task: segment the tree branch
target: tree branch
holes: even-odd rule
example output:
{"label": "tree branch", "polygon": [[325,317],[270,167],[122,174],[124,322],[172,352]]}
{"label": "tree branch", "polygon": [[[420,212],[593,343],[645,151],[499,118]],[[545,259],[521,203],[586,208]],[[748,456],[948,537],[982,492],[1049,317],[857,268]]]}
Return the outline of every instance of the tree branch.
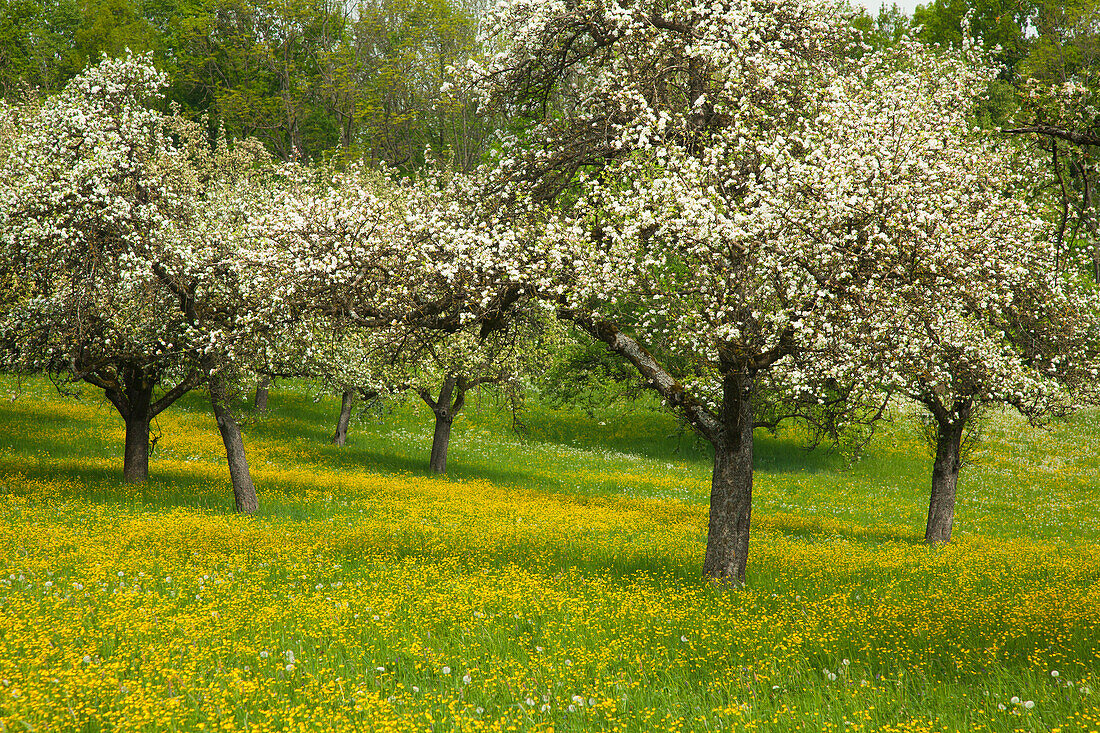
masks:
{"label": "tree branch", "polygon": [[438,409],[438,403],[434,400],[429,391],[425,388],[422,387],[415,390],[417,395],[434,411]]}
{"label": "tree branch", "polygon": [[1031,133],[1044,135],[1064,140],[1081,146],[1094,145],[1100,145],[1100,136],[1066,130],[1046,125],[1036,125],[1027,127],[1004,129],[1000,131],[1007,134],[1024,134]]}
{"label": "tree branch", "polygon": [[560,313],[563,317],[576,323],[580,328],[607,345],[610,349],[630,362],[646,380],[646,386],[658,392],[670,406],[680,411],[694,428],[704,435],[709,441],[715,442],[721,438],[724,431],[722,423],[717,416],[698,400],[687,392],[681,383],[671,376],[649,352],[633,338],[620,331],[616,325],[606,320],[594,321],[586,316],[562,308]]}
{"label": "tree branch", "polygon": [[154,417],[168,407],[183,395],[195,388],[201,383],[202,377],[198,370],[192,370],[185,379],[180,382],[163,396],[150,406],[150,417]]}

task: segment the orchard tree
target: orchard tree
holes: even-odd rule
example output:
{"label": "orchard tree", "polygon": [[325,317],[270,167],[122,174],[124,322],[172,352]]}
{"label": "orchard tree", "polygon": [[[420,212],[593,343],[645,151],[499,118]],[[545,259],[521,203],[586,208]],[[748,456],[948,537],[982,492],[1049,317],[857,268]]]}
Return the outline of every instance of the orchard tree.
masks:
{"label": "orchard tree", "polygon": [[298,331],[302,367],[342,393],[341,416],[333,442],[342,444],[357,393],[373,397],[413,390],[433,411],[437,425],[431,465],[438,473],[444,471],[451,426],[469,391],[487,383],[508,382],[540,352],[523,342],[529,333],[538,339],[546,317],[525,307],[525,290],[518,270],[498,255],[498,247],[515,248],[518,240],[531,237],[531,225],[500,217],[492,200],[479,197],[484,188],[476,176],[439,172],[415,180],[397,179],[356,166],[314,173],[298,167],[280,194],[270,197],[271,206],[252,219],[250,228],[278,256],[284,280],[274,291],[311,325]]}
{"label": "orchard tree", "polygon": [[846,292],[859,292],[849,322],[856,326],[850,336],[886,389],[915,400],[927,410],[933,426],[934,460],[925,542],[940,543],[950,541],[964,437],[986,405],[1011,405],[1034,423],[1063,415],[1095,396],[1100,356],[1100,303],[1094,290],[1058,272],[1053,229],[1026,195],[1038,161],[1023,159],[995,133],[975,131],[972,114],[981,101],[973,90],[985,89],[994,72],[977,67],[974,57],[934,55],[911,43],[863,60],[861,75],[842,76],[829,90],[832,113],[828,122],[801,138],[815,152],[789,173],[799,206],[789,208],[784,216],[835,251],[861,263],[856,282],[835,283]]}
{"label": "orchard tree", "polygon": [[253,513],[259,506],[234,405],[239,404],[245,385],[251,384],[256,374],[270,369],[263,356],[285,342],[284,333],[294,328],[294,314],[273,294],[276,281],[268,273],[273,254],[253,247],[257,241],[248,237],[245,224],[262,204],[273,177],[268,154],[255,138],[231,146],[223,135],[212,148],[207,140],[205,125],[181,119],[177,114],[168,121],[169,130],[192,161],[192,177],[202,188],[193,192],[196,202],[193,216],[173,219],[158,244],[150,266],[159,284],[175,296],[195,348],[193,357],[207,386],[213,412],[224,446],[238,513]]}
{"label": "orchard tree", "polygon": [[227,452],[239,512],[256,509],[255,493],[247,471],[239,429],[227,407],[238,373],[247,373],[258,345],[282,318],[278,299],[271,298],[261,265],[271,260],[271,254],[242,248],[242,214],[258,198],[250,180],[265,167],[266,155],[255,141],[231,147],[224,139],[211,147],[205,126],[149,108],[166,81],[145,57],[128,56],[91,67],[39,108],[9,111],[3,147],[0,261],[16,282],[0,311],[0,327],[8,367],[48,371],[63,383],[84,382],[102,389],[127,423],[123,479],[138,482],[148,478],[149,422],[185,392],[206,383]]}
{"label": "orchard tree", "polygon": [[505,252],[530,288],[560,304],[560,313],[634,365],[646,382],[715,447],[704,574],[719,581],[744,582],[748,556],[753,476],[753,436],[762,394],[786,394],[821,405],[834,393],[848,393],[862,372],[852,364],[842,332],[846,293],[826,285],[854,280],[856,264],[787,220],[784,212],[793,204],[787,172],[815,152],[802,142],[803,130],[823,115],[861,112],[829,108],[826,93],[854,47],[848,18],[827,2],[656,2],[637,0],[608,4],[594,0],[514,1],[499,4],[486,20],[487,45],[501,50],[470,70],[486,109],[515,120],[516,130],[501,141],[493,191],[516,216],[545,219],[537,242]]}
{"label": "orchard tree", "polygon": [[67,383],[84,382],[102,390],[127,424],[123,478],[134,483],[148,478],[149,421],[203,379],[192,358],[188,325],[169,291],[159,286],[147,262],[171,219],[188,214],[192,196],[186,181],[187,162],[164,131],[161,114],[146,106],[166,80],[145,59],[130,56],[91,67],[38,107],[24,106],[12,112],[18,119],[3,147],[0,204],[0,265],[15,277],[21,297],[5,302],[0,318],[0,332],[9,348],[4,359],[9,368],[45,370]]}
{"label": "orchard tree", "polygon": [[453,423],[464,408],[468,393],[489,386],[504,390],[515,402],[522,393],[524,379],[548,361],[550,352],[556,343],[557,325],[535,302],[523,308],[513,308],[498,329],[467,327],[455,333],[437,332],[421,328],[415,336],[421,344],[406,349],[402,359],[406,365],[409,386],[433,412],[434,428],[429,469],[434,474],[445,474]]}

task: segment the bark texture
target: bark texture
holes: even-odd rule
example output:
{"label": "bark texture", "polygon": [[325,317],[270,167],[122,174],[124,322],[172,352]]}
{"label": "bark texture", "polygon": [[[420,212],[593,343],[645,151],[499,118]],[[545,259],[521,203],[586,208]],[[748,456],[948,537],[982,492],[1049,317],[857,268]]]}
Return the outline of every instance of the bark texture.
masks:
{"label": "bark texture", "polygon": [[722,414],[723,430],[712,440],[715,450],[704,573],[707,577],[725,582],[744,583],[749,549],[753,478],[753,435],[754,423],[752,407],[753,378],[743,373],[735,373],[724,378]]}
{"label": "bark texture", "polygon": [[153,407],[153,391],[156,381],[150,378],[137,368],[130,368],[123,371],[123,383],[109,386],[105,393],[123,418],[125,425],[125,437],[123,479],[126,483],[144,483],[148,477],[150,423],[155,414]]}
{"label": "bark texture", "polygon": [[454,416],[445,408],[434,412],[436,416],[431,455],[429,464],[430,472],[438,474],[445,474],[449,442]]}
{"label": "bark texture", "polygon": [[331,441],[333,445],[341,447],[346,444],[347,434],[353,407],[355,402],[355,392],[351,390],[345,390],[342,394],[341,410],[336,429]]}
{"label": "bark texture", "polygon": [[254,405],[255,409],[260,412],[266,412],[268,408],[269,389],[271,379],[267,376],[263,376],[257,385],[255,394]]}
{"label": "bark texture", "polygon": [[148,478],[150,425],[151,419],[147,411],[143,412],[132,412],[124,418],[125,424],[125,439],[123,477],[125,483],[144,483]]}
{"label": "bark texture", "polygon": [[928,522],[924,529],[924,541],[929,545],[947,544],[952,538],[952,529],[955,524],[955,495],[959,479],[959,470],[963,465],[963,437],[967,422],[970,418],[971,405],[968,401],[956,405],[953,412],[939,411],[936,416],[936,458],[932,465],[932,494],[928,503]]}
{"label": "bark texture", "polygon": [[957,481],[961,465],[961,446],[966,420],[960,419],[938,423],[936,451],[933,468],[931,492],[925,537],[925,542],[929,544],[948,543],[951,539],[956,498]]}
{"label": "bark texture", "polygon": [[429,464],[430,472],[443,475],[446,471],[447,456],[452,425],[456,415],[461,411],[464,405],[466,392],[474,385],[462,375],[448,374],[445,378],[438,398],[433,398],[426,388],[418,390],[419,397],[432,409],[435,416],[435,425],[432,448]]}
{"label": "bark texture", "polygon": [[229,406],[228,392],[219,374],[210,377],[209,386],[213,412],[224,444],[234,495],[236,512],[249,514],[258,510],[258,501],[254,485],[251,478],[240,428]]}

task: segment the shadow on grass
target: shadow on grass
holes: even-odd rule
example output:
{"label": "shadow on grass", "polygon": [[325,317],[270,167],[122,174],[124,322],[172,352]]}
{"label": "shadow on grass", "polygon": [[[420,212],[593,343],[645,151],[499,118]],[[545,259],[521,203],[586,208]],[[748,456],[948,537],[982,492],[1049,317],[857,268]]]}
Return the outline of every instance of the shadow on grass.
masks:
{"label": "shadow on grass", "polygon": [[[713,460],[713,449],[709,442],[687,429],[668,411],[641,408],[625,413],[614,411],[590,417],[579,411],[552,411],[540,407],[523,416],[529,440],[596,450],[612,450],[657,460],[696,463],[710,465]],[[755,467],[759,470],[779,473],[836,470],[844,467],[844,459],[827,445],[808,450],[805,442],[793,437],[776,437],[761,429],[755,433]]]}
{"label": "shadow on grass", "polygon": [[[0,445],[7,443],[13,453],[43,453],[55,458],[62,457],[78,458],[86,455],[91,451],[101,454],[112,447],[115,441],[108,441],[102,438],[103,423],[93,419],[80,419],[43,412],[31,415],[0,410]],[[120,459],[124,448],[120,443],[117,448]]]}
{"label": "shadow on grass", "polygon": [[[536,467],[506,463],[471,462],[452,458],[448,463],[446,476],[438,478],[455,481],[484,481],[497,485],[570,496],[586,497],[623,495],[624,482],[613,477],[601,480],[588,477],[583,484],[578,484],[573,473],[563,474],[561,478],[554,478],[549,471],[541,471]],[[332,448],[323,455],[327,467],[380,473],[384,475],[411,475],[419,477],[434,477],[428,468],[429,446],[418,448],[416,455],[388,453],[371,447],[358,447],[350,444],[342,448]],[[648,494],[643,487],[635,490],[632,495],[640,498],[662,495],[658,488]],[[709,489],[700,483],[697,499],[705,500]]]}
{"label": "shadow on grass", "polygon": [[[57,465],[21,463],[17,465],[0,462],[0,494],[17,495],[33,500],[77,500],[99,504],[132,507],[136,505],[144,510],[189,509],[221,511],[231,514],[234,510],[232,489],[227,479],[223,491],[213,491],[209,480],[183,471],[159,469],[151,465],[149,480],[140,484],[127,484],[122,481],[121,457],[117,467],[87,466],[75,467],[67,466],[61,471]],[[63,483],[55,493],[45,494],[13,489],[11,483],[3,480],[2,474],[17,473],[31,482],[51,483],[63,479]]]}
{"label": "shadow on grass", "polygon": [[[655,460],[711,465],[714,451],[708,442],[683,429],[672,414],[652,409],[637,409],[625,415],[618,413],[591,418],[579,411],[554,412],[539,406],[520,416],[524,427],[520,432],[513,431],[510,413],[497,409],[466,410],[460,418],[473,428],[485,430],[511,442],[518,441],[586,450],[608,450]],[[248,429],[250,435],[266,440],[297,439],[328,446],[340,408],[335,398],[327,397],[317,401],[307,395],[280,390],[272,393],[267,414],[253,414]],[[844,460],[827,445],[810,450],[797,438],[772,436],[761,430],[756,434],[755,465],[758,470],[777,473],[829,471],[844,467]],[[417,403],[392,405],[383,417],[354,422],[349,433],[350,449],[355,443],[378,444],[394,431],[429,431],[432,420]],[[427,454],[430,445],[412,447]],[[384,466],[385,460],[373,465]]]}
{"label": "shadow on grass", "polygon": [[755,515],[754,519],[756,530],[786,537],[804,540],[809,543],[815,543],[839,540],[870,544],[898,543],[910,546],[924,546],[923,538],[913,532],[900,531],[896,528],[849,526],[839,527],[821,520],[785,515],[777,517]]}

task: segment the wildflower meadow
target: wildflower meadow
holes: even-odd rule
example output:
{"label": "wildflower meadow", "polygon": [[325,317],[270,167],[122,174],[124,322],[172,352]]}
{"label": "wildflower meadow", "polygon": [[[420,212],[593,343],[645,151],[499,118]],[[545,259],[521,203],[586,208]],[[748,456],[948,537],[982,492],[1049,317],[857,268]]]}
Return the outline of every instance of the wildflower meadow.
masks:
{"label": "wildflower meadow", "polygon": [[807,453],[794,433],[759,436],[754,543],[746,588],[716,585],[699,574],[706,533],[710,456],[665,413],[637,405],[608,407],[593,418],[532,403],[519,433],[490,401],[477,402],[455,426],[450,478],[428,476],[431,415],[411,403],[359,418],[344,449],[327,444],[337,406],[293,385],[272,392],[272,413],[252,419],[246,438],[262,509],[254,516],[237,516],[217,434],[201,396],[189,396],[159,417],[148,484],[122,484],[117,474],[123,427],[101,396],[65,400],[44,380],[3,379],[0,442],[0,730],[636,731],[679,730],[1100,731],[1100,455],[1100,415],[1088,411],[1045,432],[1005,413],[991,416],[981,445],[962,474],[955,540],[933,549],[921,543],[930,459],[914,422],[900,410],[858,460],[824,448]]}

